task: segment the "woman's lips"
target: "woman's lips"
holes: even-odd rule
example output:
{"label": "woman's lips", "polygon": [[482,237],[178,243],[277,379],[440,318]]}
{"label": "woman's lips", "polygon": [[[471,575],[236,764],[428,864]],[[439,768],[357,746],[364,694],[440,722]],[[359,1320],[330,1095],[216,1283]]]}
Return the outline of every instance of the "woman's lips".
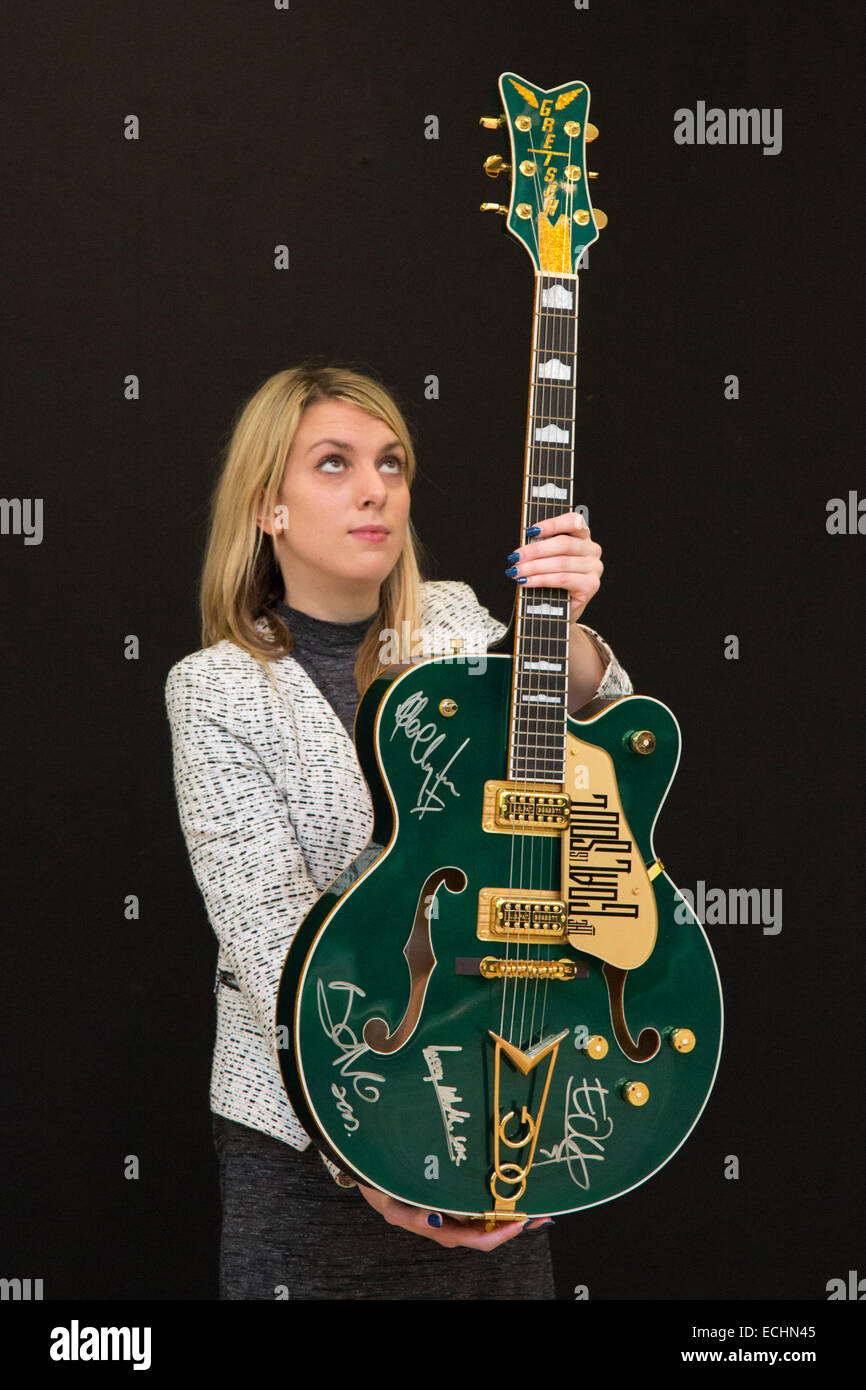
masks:
{"label": "woman's lips", "polygon": [[366,540],[384,542],[387,538],[388,532],[382,529],[358,528],[349,533],[359,538]]}

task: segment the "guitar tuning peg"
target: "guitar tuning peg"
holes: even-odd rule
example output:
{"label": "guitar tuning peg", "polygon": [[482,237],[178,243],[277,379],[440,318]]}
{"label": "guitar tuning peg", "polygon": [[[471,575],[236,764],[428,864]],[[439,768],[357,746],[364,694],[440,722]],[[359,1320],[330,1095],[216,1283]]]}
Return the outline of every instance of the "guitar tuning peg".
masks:
{"label": "guitar tuning peg", "polygon": [[479,118],[479,124],[486,129],[497,129],[505,124],[505,118],[503,114],[497,117],[485,117],[483,116]]}
{"label": "guitar tuning peg", "polygon": [[600,230],[606,227],[608,223],[608,217],[602,210],[597,207],[593,207],[593,212],[596,228]]}
{"label": "guitar tuning peg", "polygon": [[591,123],[587,123],[585,127],[585,139],[588,143],[594,140],[599,136],[599,131],[597,127]]}
{"label": "guitar tuning peg", "polygon": [[498,155],[491,155],[484,163],[483,167],[485,172],[489,177],[494,178],[500,174],[510,172],[511,166],[505,163],[502,157]]}
{"label": "guitar tuning peg", "polygon": [[483,203],[479,206],[481,211],[490,212],[494,212],[503,215],[507,214],[509,208],[505,205],[493,203]]}
{"label": "guitar tuning peg", "polygon": [[587,177],[594,179],[599,177],[598,172],[592,171],[587,170]]}

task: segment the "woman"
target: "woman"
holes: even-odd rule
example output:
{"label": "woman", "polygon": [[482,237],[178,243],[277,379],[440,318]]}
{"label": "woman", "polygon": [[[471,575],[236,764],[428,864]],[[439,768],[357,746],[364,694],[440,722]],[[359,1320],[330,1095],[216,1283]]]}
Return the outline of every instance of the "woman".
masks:
{"label": "woman", "polygon": [[[490,1233],[350,1183],[312,1147],[285,1096],[277,1059],[274,1016],[281,969],[295,930],[315,901],[369,842],[373,825],[372,803],[351,739],[358,696],[379,670],[383,633],[413,633],[413,655],[434,655],[450,635],[461,640],[463,653],[482,653],[506,632],[462,582],[421,583],[409,512],[415,457],[406,424],[393,400],[377,382],[344,369],[300,367],[271,376],[240,411],[214,499],[201,591],[202,648],[173,666],[166,683],[179,813],[194,872],[219,942],[216,1039],[210,1093],[223,1208],[220,1289],[221,1298],[553,1298],[546,1222],[506,1223]],[[568,587],[575,620],[599,586],[602,553],[577,515],[541,522],[539,536],[508,557],[508,573],[520,582]],[[594,695],[629,693],[630,681],[597,634],[575,626],[569,675],[569,709],[577,709]]]}

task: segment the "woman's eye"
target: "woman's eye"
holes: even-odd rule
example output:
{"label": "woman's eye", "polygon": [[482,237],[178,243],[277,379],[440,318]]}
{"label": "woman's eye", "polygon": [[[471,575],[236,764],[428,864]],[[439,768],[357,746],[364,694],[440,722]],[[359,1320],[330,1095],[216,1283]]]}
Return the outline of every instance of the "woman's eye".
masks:
{"label": "woman's eye", "polygon": [[[387,471],[397,474],[403,471],[406,465],[404,459],[398,456],[389,456],[381,460],[381,466],[388,465]],[[342,467],[345,461],[341,456],[328,456],[317,465],[317,469],[327,472],[333,472],[337,470],[333,470],[326,465],[336,464]]]}
{"label": "woman's eye", "polygon": [[402,471],[405,465],[404,461],[402,457],[394,456],[390,456],[382,462],[390,464],[393,466],[394,471],[398,472]]}

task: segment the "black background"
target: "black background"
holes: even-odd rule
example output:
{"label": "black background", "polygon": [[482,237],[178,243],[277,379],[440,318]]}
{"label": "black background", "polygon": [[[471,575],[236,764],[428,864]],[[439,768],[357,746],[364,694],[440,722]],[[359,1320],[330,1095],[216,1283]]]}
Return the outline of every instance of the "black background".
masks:
{"label": "black background", "polygon": [[[412,513],[430,556],[428,578],[462,578],[507,623],[514,597],[503,560],[518,541],[533,280],[530,259],[479,202],[509,200],[480,165],[506,138],[479,128],[478,115],[498,113],[497,75],[511,69],[544,86],[586,81],[600,137],[589,149],[593,199],[610,217],[582,275],[577,494],[604,549],[605,579],[585,618],[610,640],[640,691],[670,703],[684,731],[683,762],[656,831],[656,847],[677,884],[783,890],[782,932],[745,924],[709,928],[725,990],[726,1038],[717,1084],[694,1135],[658,1176],[625,1197],[555,1224],[559,1298],[586,1284],[591,1300],[825,1300],[827,1280],[866,1270],[862,1197],[861,627],[855,583],[866,537],[827,534],[827,500],[866,486],[853,423],[862,399],[854,337],[862,272],[855,258],[861,79],[853,4],[600,2],[379,4],[157,0],[25,8],[7,14],[4,137],[3,495],[45,498],[42,544],[0,535],[4,610],[4,961],[1,1275],[43,1279],[45,1299],[215,1299],[219,1201],[207,1103],[216,949],[177,824],[162,687],[170,664],[199,645],[196,593],[209,496],[235,409],[265,378],[315,352],[371,368],[397,393],[418,436],[420,467]],[[783,108],[783,148],[675,145],[674,110],[707,106]],[[140,376],[141,400],[123,399],[127,374]],[[285,243],[291,269],[274,270],[273,247]],[[127,1154],[139,1155],[140,1180],[123,1179]],[[739,376],[740,400],[724,400],[726,374]],[[424,400],[427,375],[440,377],[440,400]],[[142,123],[137,142],[122,136],[130,112]],[[439,116],[439,140],[423,138],[427,115]],[[739,660],[723,658],[727,635],[739,636]],[[140,898],[140,920],[124,918],[128,894]],[[724,1179],[726,1156],[739,1156],[740,1178]],[[123,657],[128,634],[140,639],[138,660]]]}

